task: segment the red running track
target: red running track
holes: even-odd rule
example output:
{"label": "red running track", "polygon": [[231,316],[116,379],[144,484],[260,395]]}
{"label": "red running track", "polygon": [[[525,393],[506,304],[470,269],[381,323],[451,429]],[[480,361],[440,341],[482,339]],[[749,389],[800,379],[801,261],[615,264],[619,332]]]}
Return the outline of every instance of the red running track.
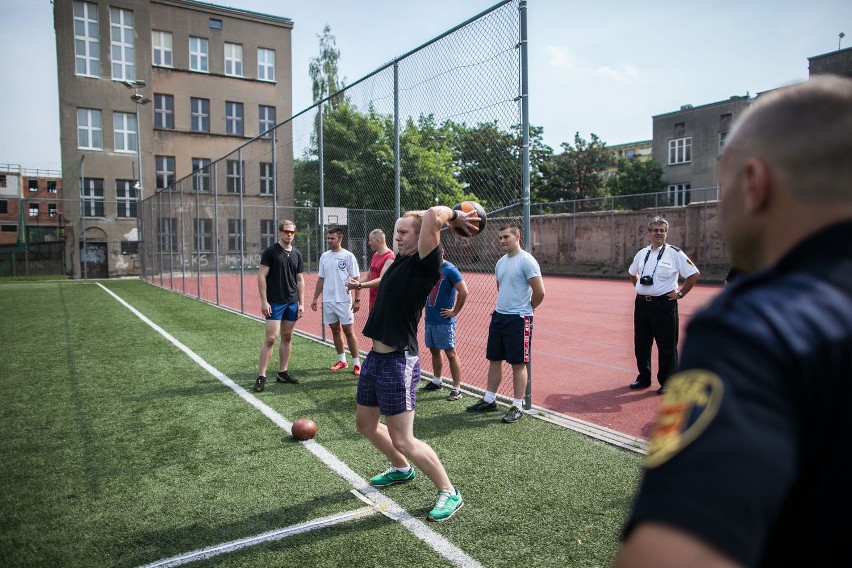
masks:
{"label": "red running track", "polygon": [[[633,391],[627,387],[637,376],[633,346],[632,316],[635,290],[628,280],[583,279],[545,276],[545,301],[535,313],[532,346],[532,404],[537,406],[638,438],[649,439],[660,397],[656,393],[657,349],[652,354],[653,386],[647,390]],[[485,389],[488,362],[484,359],[488,324],[496,296],[496,286],[492,274],[464,273],[470,291],[468,301],[458,319],[457,348],[462,364],[463,383],[481,390]],[[218,295],[213,277],[201,277],[201,292],[199,296],[196,276],[152,278],[152,283],[261,318],[255,274],[245,273],[241,287],[239,274],[220,275]],[[680,303],[681,345],[685,337],[685,328],[692,314],[722,290],[720,285],[699,284]],[[297,331],[330,341],[328,328],[323,329],[320,314],[309,308],[317,274],[306,273],[305,315],[296,326]],[[360,335],[366,320],[366,292],[364,310],[355,316],[361,352],[369,351],[370,340]],[[498,393],[511,398],[511,379],[508,366],[504,364],[504,377]],[[421,366],[425,372],[432,372],[431,356],[423,345],[421,324]],[[421,395],[442,400],[445,391]],[[468,396],[458,403],[459,409],[475,400]],[[331,352],[321,366],[330,366],[335,360]],[[444,360],[444,378],[450,374]]]}

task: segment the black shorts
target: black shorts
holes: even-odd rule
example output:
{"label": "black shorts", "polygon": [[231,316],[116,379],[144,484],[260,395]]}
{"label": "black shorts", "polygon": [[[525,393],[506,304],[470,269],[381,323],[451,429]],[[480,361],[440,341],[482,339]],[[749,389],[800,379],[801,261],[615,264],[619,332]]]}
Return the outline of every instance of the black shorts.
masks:
{"label": "black shorts", "polygon": [[531,341],[533,322],[533,316],[521,316],[514,314],[501,314],[495,311],[492,315],[489,330],[486,352],[486,358],[490,361],[505,361],[511,365],[530,362]]}

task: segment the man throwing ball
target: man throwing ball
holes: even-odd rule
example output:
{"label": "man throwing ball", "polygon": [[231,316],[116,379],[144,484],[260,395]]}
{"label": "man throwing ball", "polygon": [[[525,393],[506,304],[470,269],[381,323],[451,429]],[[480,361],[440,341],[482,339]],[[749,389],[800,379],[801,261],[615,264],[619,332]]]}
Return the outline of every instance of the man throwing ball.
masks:
{"label": "man throwing ball", "polygon": [[[356,429],[389,459],[392,467],[371,479],[370,483],[377,488],[414,480],[416,466],[434,483],[438,493],[438,499],[426,519],[432,521],[444,521],[453,516],[463,505],[461,493],[453,486],[444,467],[434,450],[426,443],[414,437],[413,430],[416,390],[420,377],[417,330],[428,294],[440,277],[441,250],[440,231],[445,225],[470,231],[475,227],[468,218],[472,214],[437,205],[425,211],[409,211],[396,221],[394,237],[398,248],[397,256],[380,281],[376,301],[362,333],[373,340],[372,349],[364,359],[357,388]],[[380,422],[381,415],[385,417],[384,424]]]}

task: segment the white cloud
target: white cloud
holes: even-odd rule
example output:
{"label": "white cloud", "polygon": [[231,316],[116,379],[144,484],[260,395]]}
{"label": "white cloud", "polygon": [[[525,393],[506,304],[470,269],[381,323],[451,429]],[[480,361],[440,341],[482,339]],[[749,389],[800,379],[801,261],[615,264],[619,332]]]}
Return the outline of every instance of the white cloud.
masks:
{"label": "white cloud", "polygon": [[611,79],[620,82],[629,82],[639,77],[639,70],[637,67],[628,64],[619,69],[616,69],[609,66],[603,66],[596,69],[595,74],[601,77]]}
{"label": "white cloud", "polygon": [[572,69],[576,67],[576,59],[570,52],[568,48],[555,46],[547,46],[546,49],[548,57],[548,66],[559,69]]}

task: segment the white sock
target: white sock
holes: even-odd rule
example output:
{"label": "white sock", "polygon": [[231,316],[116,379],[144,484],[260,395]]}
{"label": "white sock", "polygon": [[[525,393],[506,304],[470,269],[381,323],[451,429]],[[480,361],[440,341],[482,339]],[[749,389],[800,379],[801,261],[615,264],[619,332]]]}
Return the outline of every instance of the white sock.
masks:
{"label": "white sock", "polygon": [[496,399],[496,392],[486,391],[484,397],[483,397],[485,402],[489,404],[494,402]]}
{"label": "white sock", "polygon": [[523,408],[522,407],[522,400],[520,399],[513,399],[513,405],[519,409]]}
{"label": "white sock", "polygon": [[440,378],[436,378],[434,376],[431,382],[437,385],[442,385],[442,382]]}
{"label": "white sock", "polygon": [[359,357],[355,357],[354,359],[353,357],[353,366],[355,366],[355,365],[359,366],[361,365]]}
{"label": "white sock", "polygon": [[346,358],[345,353],[341,353],[339,354],[338,355],[338,360],[341,362],[346,363]]}
{"label": "white sock", "polygon": [[406,473],[410,471],[411,469],[410,463],[408,466],[404,468],[394,467],[393,469],[401,473]]}

